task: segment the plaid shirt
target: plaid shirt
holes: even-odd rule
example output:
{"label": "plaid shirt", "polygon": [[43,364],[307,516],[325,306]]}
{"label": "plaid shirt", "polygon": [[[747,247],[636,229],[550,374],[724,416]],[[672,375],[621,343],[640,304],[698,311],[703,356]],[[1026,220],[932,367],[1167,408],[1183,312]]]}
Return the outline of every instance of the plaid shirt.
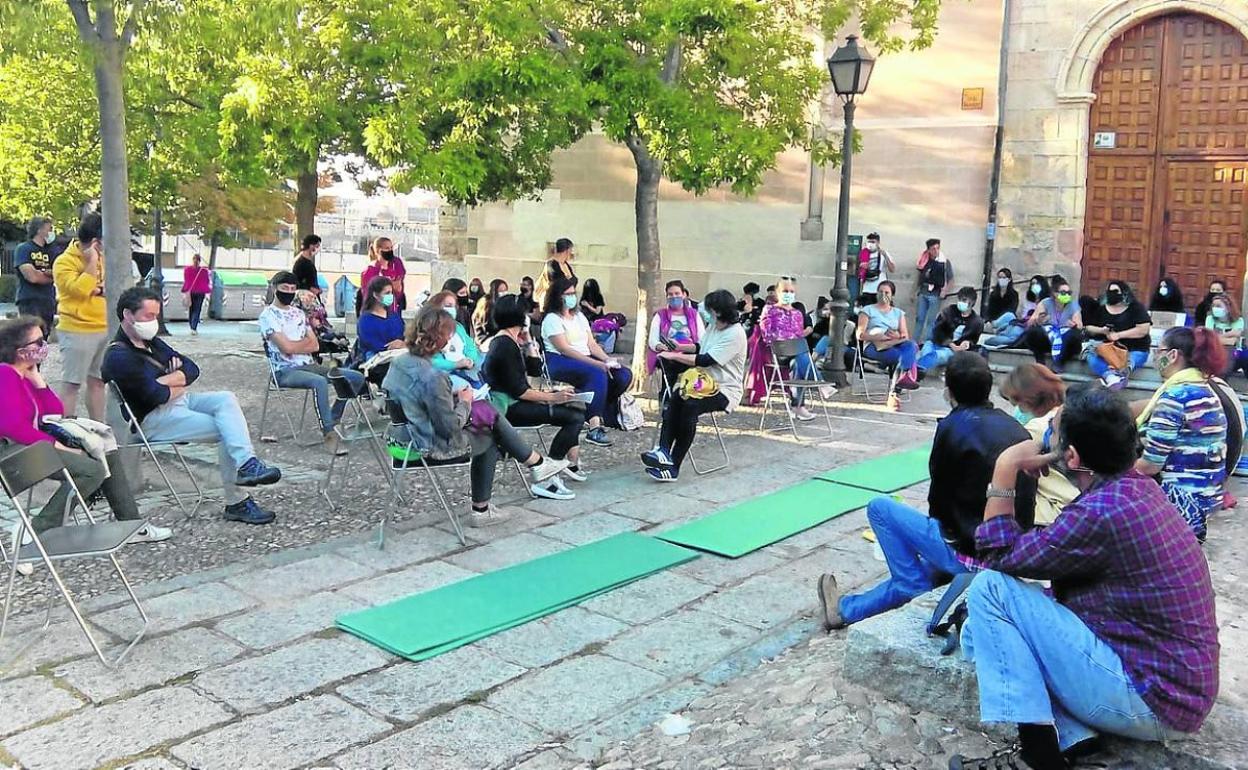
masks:
{"label": "plaid shirt", "polygon": [[1114,648],[1142,698],[1161,722],[1178,731],[1196,732],[1211,709],[1218,690],[1218,643],[1213,590],[1208,565],[1192,532],[1155,482],[1133,470],[1122,476],[1098,482],[1067,506],[1052,525],[1024,533],[1011,515],[986,520],[977,530],[977,547],[984,567],[1020,577],[1051,580],[1055,598],[1079,616],[1098,637]]}

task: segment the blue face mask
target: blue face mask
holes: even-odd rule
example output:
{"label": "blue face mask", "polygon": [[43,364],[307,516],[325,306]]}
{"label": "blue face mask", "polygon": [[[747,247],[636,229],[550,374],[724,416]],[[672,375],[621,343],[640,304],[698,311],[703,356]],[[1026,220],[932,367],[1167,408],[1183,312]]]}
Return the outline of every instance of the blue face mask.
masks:
{"label": "blue face mask", "polygon": [[574,294],[565,294],[563,297],[563,301],[565,308],[571,310],[576,308],[578,304],[578,297]]}
{"label": "blue face mask", "polygon": [[684,299],[681,297],[670,297],[667,301],[669,308],[673,310],[681,310],[684,306]]}
{"label": "blue face mask", "polygon": [[958,312],[965,313],[968,311],[970,306],[968,302],[962,301],[957,303]]}
{"label": "blue face mask", "polygon": [[1033,417],[1029,414],[1023,411],[1020,406],[1015,406],[1013,414],[1014,419],[1021,424],[1026,425]]}
{"label": "blue face mask", "polygon": [[709,311],[708,311],[703,307],[698,307],[698,315],[706,326],[710,326],[714,323],[714,318]]}
{"label": "blue face mask", "polygon": [[381,297],[381,304],[385,307],[391,307],[394,303],[394,294],[386,294]]}

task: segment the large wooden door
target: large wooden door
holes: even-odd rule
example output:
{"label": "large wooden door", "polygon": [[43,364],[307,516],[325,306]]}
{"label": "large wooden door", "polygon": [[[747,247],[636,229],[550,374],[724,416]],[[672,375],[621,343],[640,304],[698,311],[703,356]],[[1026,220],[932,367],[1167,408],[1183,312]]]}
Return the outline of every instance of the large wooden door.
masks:
{"label": "large wooden door", "polygon": [[1085,292],[1096,292],[1109,280],[1125,280],[1143,294],[1165,274],[1178,280],[1187,298],[1202,297],[1211,278],[1226,280],[1234,297],[1241,291],[1248,243],[1248,211],[1245,207],[1248,166],[1248,41],[1231,27],[1209,18],[1187,13],[1149,19],[1124,33],[1107,50],[1098,69],[1095,86],[1097,98],[1090,112],[1089,156],[1082,279]]}

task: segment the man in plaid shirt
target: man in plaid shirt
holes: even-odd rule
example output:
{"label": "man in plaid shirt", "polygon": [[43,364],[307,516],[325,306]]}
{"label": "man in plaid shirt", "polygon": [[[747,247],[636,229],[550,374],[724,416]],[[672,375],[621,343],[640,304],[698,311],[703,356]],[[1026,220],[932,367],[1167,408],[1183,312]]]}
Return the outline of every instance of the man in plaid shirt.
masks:
{"label": "man in plaid shirt", "polygon": [[[1141,740],[1159,740],[1174,732],[1197,732],[1212,707],[1218,688],[1218,646],[1213,593],[1208,566],[1195,536],[1155,481],[1134,470],[1137,434],[1127,403],[1117,393],[1091,387],[1070,391],[1057,428],[1058,442],[1052,451],[1033,442],[1015,445],[998,457],[983,521],[976,533],[977,553],[985,568],[968,589],[969,618],[962,639],[967,655],[976,665],[983,722],[1018,724],[1020,746],[986,759],[952,758],[951,769],[1067,768],[1073,759],[1097,747],[1096,734],[1104,732]],[[1012,496],[1018,472],[1049,472],[1050,465],[1068,475],[1081,493],[1049,527],[1024,532],[1013,518]],[[1019,578],[1051,580],[1053,596]]]}

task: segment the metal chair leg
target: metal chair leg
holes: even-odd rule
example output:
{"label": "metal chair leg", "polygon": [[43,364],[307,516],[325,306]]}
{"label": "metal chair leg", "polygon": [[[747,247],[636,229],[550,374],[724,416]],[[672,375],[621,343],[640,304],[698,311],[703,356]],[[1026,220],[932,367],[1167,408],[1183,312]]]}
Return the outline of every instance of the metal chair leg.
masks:
{"label": "metal chair leg", "polygon": [[422,456],[421,462],[424,467],[440,503],[444,509],[457,537],[462,545],[466,546],[467,542],[458,519],[441,489],[432,469]]}
{"label": "metal chair leg", "polygon": [[730,459],[722,431],[717,419],[716,413],[712,412],[710,415],[716,438],[719,444],[724,460],[722,464],[707,468],[700,468],[695,457],[691,447],[688,457],[695,472],[699,475],[705,475],[726,469],[730,466]]}

